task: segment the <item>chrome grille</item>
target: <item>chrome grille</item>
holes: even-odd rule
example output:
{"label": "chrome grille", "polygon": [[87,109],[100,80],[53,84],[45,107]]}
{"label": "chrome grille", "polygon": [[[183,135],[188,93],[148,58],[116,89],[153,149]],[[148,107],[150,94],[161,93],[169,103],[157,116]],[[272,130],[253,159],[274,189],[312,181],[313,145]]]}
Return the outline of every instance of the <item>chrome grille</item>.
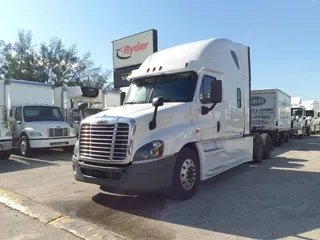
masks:
{"label": "chrome grille", "polygon": [[69,136],[69,128],[50,128],[48,132],[48,136],[51,137],[62,137]]}
{"label": "chrome grille", "polygon": [[101,125],[95,124],[82,124],[80,134],[80,157],[87,159],[107,161],[124,161],[127,155],[128,142],[129,138],[129,123],[118,123],[116,124]]}

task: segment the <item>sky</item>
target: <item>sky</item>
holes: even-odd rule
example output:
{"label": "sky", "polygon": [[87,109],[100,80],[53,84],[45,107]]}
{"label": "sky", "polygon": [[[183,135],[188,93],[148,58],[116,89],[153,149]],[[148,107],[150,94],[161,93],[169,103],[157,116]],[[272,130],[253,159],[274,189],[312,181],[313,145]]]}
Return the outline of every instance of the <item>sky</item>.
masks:
{"label": "sky", "polygon": [[185,43],[216,37],[224,37],[251,47],[252,83],[252,89],[278,88],[292,96],[299,96],[306,100],[320,100],[320,0],[198,0],[194,1],[170,0],[155,1],[139,0],[64,0],[0,0],[0,39],[10,43],[16,39],[18,29],[32,30],[34,44],[42,42],[48,42],[51,37],[60,37],[66,46],[76,43],[79,53],[91,52],[93,61],[107,69],[112,69],[112,45],[111,41],[150,29],[156,29],[158,33],[158,46],[159,50]]}

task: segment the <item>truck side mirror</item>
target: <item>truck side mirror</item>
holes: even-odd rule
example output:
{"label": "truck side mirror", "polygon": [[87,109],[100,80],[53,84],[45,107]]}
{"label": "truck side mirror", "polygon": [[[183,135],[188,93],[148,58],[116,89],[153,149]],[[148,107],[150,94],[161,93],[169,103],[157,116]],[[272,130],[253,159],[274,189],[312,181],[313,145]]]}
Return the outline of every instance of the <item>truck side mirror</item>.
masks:
{"label": "truck side mirror", "polygon": [[303,119],[304,120],[307,118],[304,116]]}
{"label": "truck side mirror", "polygon": [[210,98],[212,103],[221,103],[222,101],[222,81],[220,80],[212,80],[211,83],[211,89]]}
{"label": "truck side mirror", "polygon": [[163,97],[159,97],[157,98],[153,98],[152,103],[153,106],[156,107],[163,106],[164,102],[164,98]]}
{"label": "truck side mirror", "polygon": [[120,95],[120,105],[123,105],[124,99],[125,101],[126,93],[127,92],[121,92]]}
{"label": "truck side mirror", "polygon": [[156,125],[157,111],[159,106],[163,106],[164,102],[164,98],[163,97],[159,97],[157,98],[153,98],[152,103],[152,104],[155,108],[154,107],[154,112],[152,120],[149,124],[149,129],[152,130],[156,128],[157,124]]}

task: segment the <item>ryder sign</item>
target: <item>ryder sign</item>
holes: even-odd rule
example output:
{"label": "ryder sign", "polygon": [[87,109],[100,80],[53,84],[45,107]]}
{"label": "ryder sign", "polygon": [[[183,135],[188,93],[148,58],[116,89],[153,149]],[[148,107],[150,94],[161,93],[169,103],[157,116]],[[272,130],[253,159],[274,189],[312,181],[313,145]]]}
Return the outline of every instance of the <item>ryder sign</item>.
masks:
{"label": "ryder sign", "polygon": [[114,70],[127,67],[141,64],[146,58],[152,54],[157,51],[157,31],[153,29],[141,33],[120,39],[112,42],[113,46],[113,66]]}

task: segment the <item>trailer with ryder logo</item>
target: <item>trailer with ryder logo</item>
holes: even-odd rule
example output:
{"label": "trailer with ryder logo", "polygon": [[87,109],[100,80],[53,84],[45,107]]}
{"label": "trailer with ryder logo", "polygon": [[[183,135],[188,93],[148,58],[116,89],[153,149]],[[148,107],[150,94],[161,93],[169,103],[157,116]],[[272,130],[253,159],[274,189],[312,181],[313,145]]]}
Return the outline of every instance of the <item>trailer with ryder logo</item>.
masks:
{"label": "trailer with ryder logo", "polygon": [[290,138],[291,122],[291,97],[284,92],[278,89],[266,89],[264,90],[253,90],[251,93],[251,124],[252,132],[261,133],[265,133],[269,134],[273,141],[274,145],[279,146],[281,145],[283,140],[287,142]]}

